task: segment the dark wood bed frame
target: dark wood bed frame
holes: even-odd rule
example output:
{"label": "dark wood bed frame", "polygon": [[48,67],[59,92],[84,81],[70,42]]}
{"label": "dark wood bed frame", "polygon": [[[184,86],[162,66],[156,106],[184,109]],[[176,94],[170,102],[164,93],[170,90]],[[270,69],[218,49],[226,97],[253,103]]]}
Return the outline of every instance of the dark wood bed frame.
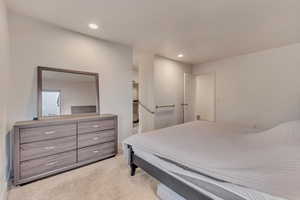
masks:
{"label": "dark wood bed frame", "polygon": [[213,200],[213,199],[201,193],[197,190],[191,187],[185,183],[179,180],[167,173],[155,166],[136,155],[135,155],[133,150],[131,146],[129,144],[128,147],[130,151],[130,155],[129,162],[131,170],[131,176],[135,175],[136,170],[138,167],[142,169],[150,175],[155,178],[161,183],[165,185],[183,197],[187,200]]}

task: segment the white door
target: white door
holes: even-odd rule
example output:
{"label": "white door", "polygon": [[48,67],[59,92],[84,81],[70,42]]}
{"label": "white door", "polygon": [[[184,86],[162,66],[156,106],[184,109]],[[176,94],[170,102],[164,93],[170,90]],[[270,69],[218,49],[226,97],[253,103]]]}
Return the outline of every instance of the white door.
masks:
{"label": "white door", "polygon": [[215,106],[216,108],[215,93],[216,88],[215,84],[216,80],[215,77],[215,73],[209,73],[207,74],[201,74],[196,76],[195,79],[195,118],[196,120],[215,121]]}
{"label": "white door", "polygon": [[184,100],[182,104],[183,114],[183,120],[184,124],[186,122],[192,121],[194,120],[192,110],[192,74],[188,73],[184,73]]}

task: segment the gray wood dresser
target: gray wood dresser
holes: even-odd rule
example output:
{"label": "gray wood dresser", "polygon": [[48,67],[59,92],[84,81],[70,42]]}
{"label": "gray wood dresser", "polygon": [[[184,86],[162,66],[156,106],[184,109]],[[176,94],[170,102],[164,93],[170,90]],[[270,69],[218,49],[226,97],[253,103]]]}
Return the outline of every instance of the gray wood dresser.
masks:
{"label": "gray wood dresser", "polygon": [[117,116],[108,114],[106,115],[101,115],[74,117],[63,117],[59,118],[34,121],[17,122],[14,127],[14,156],[13,160],[14,170],[14,184],[18,185],[26,183],[52,175],[68,170],[76,168],[84,165],[115,156],[117,153],[118,143]]}

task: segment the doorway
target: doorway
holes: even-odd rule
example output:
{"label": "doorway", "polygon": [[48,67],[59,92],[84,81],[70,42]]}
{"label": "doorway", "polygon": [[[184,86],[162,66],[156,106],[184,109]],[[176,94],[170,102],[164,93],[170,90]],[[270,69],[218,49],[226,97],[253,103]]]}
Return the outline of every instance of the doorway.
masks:
{"label": "doorway", "polygon": [[138,133],[139,129],[139,97],[138,99],[139,95],[139,87],[138,82],[134,81],[133,82],[132,88],[133,96],[133,134],[134,134]]}

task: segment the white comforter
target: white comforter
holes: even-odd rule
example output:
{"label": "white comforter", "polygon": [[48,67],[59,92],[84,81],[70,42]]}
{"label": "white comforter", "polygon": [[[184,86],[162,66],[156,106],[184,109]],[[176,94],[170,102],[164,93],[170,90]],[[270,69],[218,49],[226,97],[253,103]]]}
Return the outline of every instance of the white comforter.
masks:
{"label": "white comforter", "polygon": [[282,124],[272,129],[263,132],[253,133],[248,129],[242,127],[219,123],[202,122],[198,121],[133,136],[124,141],[124,143],[171,160],[208,175],[226,181],[292,200],[300,200],[300,121],[296,121]]}

